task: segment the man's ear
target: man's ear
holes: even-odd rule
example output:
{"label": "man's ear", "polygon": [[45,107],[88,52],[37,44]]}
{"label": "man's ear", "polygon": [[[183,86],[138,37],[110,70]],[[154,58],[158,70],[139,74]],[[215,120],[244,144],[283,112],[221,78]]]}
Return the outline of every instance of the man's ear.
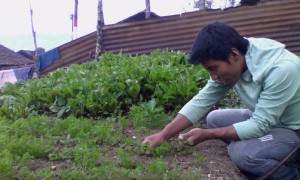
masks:
{"label": "man's ear", "polygon": [[243,59],[243,56],[238,49],[234,48],[231,48],[231,54],[230,54],[233,58],[234,60],[238,60]]}
{"label": "man's ear", "polygon": [[231,48],[231,55],[234,56],[240,56],[241,54],[238,49],[234,48]]}

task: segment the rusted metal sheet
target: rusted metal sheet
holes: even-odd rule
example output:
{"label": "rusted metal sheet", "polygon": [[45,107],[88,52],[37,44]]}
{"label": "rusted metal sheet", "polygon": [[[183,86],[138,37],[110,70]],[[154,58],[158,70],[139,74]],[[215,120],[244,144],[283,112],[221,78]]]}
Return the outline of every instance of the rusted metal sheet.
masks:
{"label": "rusted metal sheet", "polygon": [[[199,11],[153,19],[146,20],[137,22],[123,23],[105,26],[103,34],[103,43],[104,51],[110,51],[117,54],[121,51],[125,54],[147,54],[156,49],[169,50],[181,50],[189,53],[193,40],[199,30],[206,24],[217,21],[227,23],[236,28],[244,37],[262,37],[271,38],[285,44],[290,51],[300,54],[300,0],[275,0],[271,1],[262,1],[256,6],[242,6],[225,10],[219,10]],[[95,51],[96,37],[96,31],[85,36],[58,47],[59,51],[61,55],[61,59],[56,61],[51,66],[40,72],[41,76],[60,67],[62,67],[75,63],[79,64],[91,60]]]}

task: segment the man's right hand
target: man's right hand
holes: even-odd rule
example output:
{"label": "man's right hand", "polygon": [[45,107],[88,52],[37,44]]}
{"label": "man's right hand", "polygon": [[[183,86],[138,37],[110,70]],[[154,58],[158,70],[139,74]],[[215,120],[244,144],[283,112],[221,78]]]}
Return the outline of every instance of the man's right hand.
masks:
{"label": "man's right hand", "polygon": [[187,118],[180,114],[178,114],[173,121],[166,126],[163,130],[158,133],[154,134],[150,136],[146,137],[142,143],[145,144],[149,144],[150,147],[155,147],[159,145],[164,141],[166,141],[170,138],[177,134],[188,127],[192,125],[192,124]]}
{"label": "man's right hand", "polygon": [[155,147],[161,144],[164,140],[164,139],[161,132],[154,134],[150,136],[148,136],[143,140],[142,144],[149,144],[149,147]]}

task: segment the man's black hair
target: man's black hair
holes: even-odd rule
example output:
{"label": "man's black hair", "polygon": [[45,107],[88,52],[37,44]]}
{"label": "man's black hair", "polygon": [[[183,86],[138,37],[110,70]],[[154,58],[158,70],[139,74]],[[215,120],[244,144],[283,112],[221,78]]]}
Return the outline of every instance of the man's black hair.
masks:
{"label": "man's black hair", "polygon": [[245,55],[248,47],[249,41],[241,36],[235,29],[226,24],[218,22],[214,22],[216,23],[209,24],[203,27],[195,39],[191,49],[189,61],[192,64],[200,64],[205,61],[210,59],[223,61],[228,62],[228,58],[231,52],[231,48],[236,48],[241,54]]}

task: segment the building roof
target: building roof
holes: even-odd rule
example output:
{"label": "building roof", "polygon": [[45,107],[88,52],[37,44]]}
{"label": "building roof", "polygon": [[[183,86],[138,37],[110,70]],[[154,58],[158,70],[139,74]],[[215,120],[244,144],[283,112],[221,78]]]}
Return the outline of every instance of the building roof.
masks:
{"label": "building roof", "polygon": [[[150,19],[142,21],[120,23],[104,26],[103,31],[103,42],[102,47],[103,52],[121,53],[134,55],[141,54],[148,54],[157,49],[166,50],[171,50],[175,51],[180,50],[189,53],[193,40],[200,29],[207,24],[216,21],[227,23],[236,29],[243,37],[261,37],[273,39],[285,44],[288,50],[300,55],[300,26],[299,22],[300,16],[299,10],[300,6],[300,0],[274,0],[270,1],[262,0],[255,6],[241,6],[223,11],[223,10],[206,11],[208,10],[190,12],[178,15]],[[94,59],[96,45],[95,41],[97,37],[97,31],[91,33],[57,47],[59,51],[61,58],[52,64],[44,70],[40,71],[40,75],[44,75],[61,67],[67,66],[71,64],[79,64]]]}
{"label": "building roof", "polygon": [[[119,23],[132,22],[137,21],[141,21],[146,19],[145,12],[146,11],[141,11],[123,20],[118,22]],[[148,18],[160,18],[160,16],[152,12],[150,12],[150,17]]]}
{"label": "building roof", "polygon": [[35,51],[34,49],[33,51],[29,50],[19,50],[17,53],[29,59],[34,60],[36,53],[37,55],[38,56],[46,51],[45,50],[45,49],[40,47]]}
{"label": "building roof", "polygon": [[0,44],[0,70],[4,70],[17,68],[22,67],[30,66],[34,65],[34,61],[23,56],[4,46]]}
{"label": "building roof", "polygon": [[17,53],[29,59],[34,60],[35,52],[34,51],[26,50],[21,50],[17,51]]}

